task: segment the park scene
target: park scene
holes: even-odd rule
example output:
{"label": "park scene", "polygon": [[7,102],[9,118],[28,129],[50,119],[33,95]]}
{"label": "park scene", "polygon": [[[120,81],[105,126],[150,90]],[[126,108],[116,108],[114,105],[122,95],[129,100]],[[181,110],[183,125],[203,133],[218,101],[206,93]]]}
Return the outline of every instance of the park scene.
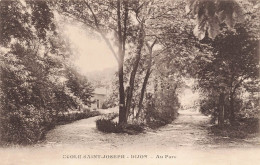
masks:
{"label": "park scene", "polygon": [[260,134],[259,130],[260,100],[260,1],[256,0],[38,0],[0,0],[0,164],[8,165],[39,164],[119,164],[140,164],[150,162],[146,164],[223,164],[236,165],[243,164],[253,165],[260,161]]}

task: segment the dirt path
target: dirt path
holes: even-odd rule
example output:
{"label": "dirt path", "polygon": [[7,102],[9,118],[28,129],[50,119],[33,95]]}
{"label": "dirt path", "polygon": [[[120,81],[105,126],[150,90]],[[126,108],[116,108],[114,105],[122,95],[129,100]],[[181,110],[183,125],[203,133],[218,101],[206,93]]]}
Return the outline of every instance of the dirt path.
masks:
{"label": "dirt path", "polygon": [[[190,110],[185,111],[180,111],[180,116],[173,123],[156,130],[146,130],[146,132],[137,135],[117,134],[107,134],[97,131],[95,127],[95,120],[99,117],[95,117],[81,120],[68,124],[58,126],[47,134],[45,141],[37,145],[24,147],[20,146],[0,149],[0,164],[3,165],[64,165],[79,165],[94,164],[98,165],[105,164],[141,164],[139,165],[147,164],[156,165],[160,164],[189,165],[200,165],[204,164],[217,165],[251,165],[258,164],[260,160],[260,148],[258,139],[258,146],[254,139],[238,140],[217,137],[210,135],[207,129],[209,125],[209,118]],[[78,155],[113,155],[118,154],[125,156],[124,159],[107,159],[109,158],[99,159],[94,158],[88,159],[78,159]],[[145,158],[135,158],[139,155],[148,156]],[[166,154],[170,157],[165,158]],[[163,158],[156,158],[158,156]]]}
{"label": "dirt path", "polygon": [[53,146],[58,145],[75,145],[84,146],[90,149],[110,149],[125,148],[132,149],[155,148],[175,149],[177,147],[186,147],[199,149],[204,148],[233,147],[251,147],[255,145],[249,141],[236,139],[232,139],[220,137],[216,137],[212,135],[208,132],[209,122],[209,118],[197,112],[190,110],[186,110],[184,111],[180,111],[180,115],[173,123],[160,128],[156,130],[148,130],[144,133],[136,135],[118,134],[107,134],[97,131],[95,124],[95,120],[99,117],[95,117],[74,122],[70,124],[64,125],[59,126],[52,130],[47,134],[45,143],[43,145],[49,145]]}

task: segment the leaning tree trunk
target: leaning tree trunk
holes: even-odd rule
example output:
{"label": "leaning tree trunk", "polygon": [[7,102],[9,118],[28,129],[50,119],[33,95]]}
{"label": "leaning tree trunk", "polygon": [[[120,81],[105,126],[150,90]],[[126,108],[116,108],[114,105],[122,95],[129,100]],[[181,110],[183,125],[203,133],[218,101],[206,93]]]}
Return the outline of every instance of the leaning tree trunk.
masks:
{"label": "leaning tree trunk", "polygon": [[141,91],[141,94],[138,106],[138,111],[136,115],[136,119],[138,119],[140,115],[142,108],[143,103],[144,95],[147,85],[149,77],[150,77],[152,64],[152,49],[155,44],[157,40],[155,40],[151,46],[147,43],[146,44],[147,47],[149,51],[149,60],[148,67],[144,80]]}
{"label": "leaning tree trunk", "polygon": [[136,115],[136,119],[138,119],[140,115],[142,108],[143,103],[144,95],[148,81],[149,78],[151,73],[151,68],[148,68],[147,72],[146,73],[144,81],[142,86],[140,99],[138,105],[138,111]]}
{"label": "leaning tree trunk", "polygon": [[137,50],[135,63],[134,64],[133,69],[130,76],[129,87],[129,89],[127,93],[126,104],[126,117],[127,119],[130,111],[132,101],[134,86],[135,83],[134,82],[137,71],[141,57],[141,54],[144,42],[144,37],[143,22],[141,22],[139,34],[138,39],[139,39],[138,44]]}

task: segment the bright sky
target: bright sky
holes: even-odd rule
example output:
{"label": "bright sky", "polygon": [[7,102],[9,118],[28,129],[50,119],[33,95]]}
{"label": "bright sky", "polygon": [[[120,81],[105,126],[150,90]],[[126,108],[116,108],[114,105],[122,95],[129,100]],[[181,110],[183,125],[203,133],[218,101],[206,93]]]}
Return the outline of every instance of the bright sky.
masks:
{"label": "bright sky", "polygon": [[190,87],[185,89],[184,89],[180,95],[179,96],[179,100],[180,98],[181,105],[188,107],[194,106],[194,103],[198,102],[200,96],[198,91],[193,91],[192,88],[195,83],[195,80],[193,79],[184,79],[185,84]]}
{"label": "bright sky", "polygon": [[83,73],[89,72],[106,69],[107,68],[116,67],[117,63],[113,55],[110,50],[102,39],[99,39],[89,35],[90,34],[76,25],[66,24],[64,28],[65,28],[65,33],[69,38],[74,46],[77,48],[77,52],[78,52],[77,56],[73,62],[82,72]]}
{"label": "bright sky", "polygon": [[188,107],[194,106],[195,103],[198,102],[199,98],[199,94],[198,92],[194,92],[190,89],[185,89],[182,93],[181,95],[180,93],[180,99],[179,97],[181,104],[182,105]]}

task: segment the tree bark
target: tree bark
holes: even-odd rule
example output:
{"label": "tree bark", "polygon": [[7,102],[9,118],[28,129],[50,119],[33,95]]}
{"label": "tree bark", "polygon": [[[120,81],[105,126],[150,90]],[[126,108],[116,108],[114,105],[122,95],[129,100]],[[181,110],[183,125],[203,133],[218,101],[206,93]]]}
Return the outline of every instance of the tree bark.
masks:
{"label": "tree bark", "polygon": [[138,111],[136,115],[136,119],[138,119],[140,115],[142,108],[143,103],[144,95],[148,81],[149,78],[151,73],[151,68],[148,68],[147,72],[146,73],[144,81],[142,86],[140,99],[138,105]]}
{"label": "tree bark", "polygon": [[118,64],[118,68],[119,80],[119,125],[123,125],[127,123],[126,113],[125,100],[124,84],[123,77],[124,73],[123,72],[123,62],[122,62]]}
{"label": "tree bark", "polygon": [[135,82],[134,84],[134,82],[136,74],[139,64],[141,58],[141,54],[144,43],[144,38],[145,34],[144,36],[143,24],[145,23],[141,22],[138,38],[139,39],[138,42],[137,52],[136,55],[136,59],[134,63],[133,69],[130,76],[129,87],[128,93],[127,93],[126,110],[126,117],[128,117],[130,111],[132,100],[133,93],[134,87]]}
{"label": "tree bark", "polygon": [[[126,112],[125,100],[124,81],[124,71],[123,67],[124,61],[125,49],[123,49],[125,44],[125,38],[127,37],[122,35],[121,16],[121,1],[119,0],[117,0],[117,19],[118,37],[118,69],[119,87],[119,125],[121,125],[121,126],[127,123]],[[127,19],[126,17],[123,19]],[[124,36],[124,40],[123,38]]]}
{"label": "tree bark", "polygon": [[150,77],[152,64],[152,49],[155,44],[157,40],[155,40],[151,46],[147,43],[146,44],[147,47],[149,51],[149,60],[148,67],[143,83],[141,91],[141,94],[138,106],[138,111],[136,115],[136,119],[138,119],[140,115],[142,108],[143,103],[144,95],[147,85],[149,77]]}
{"label": "tree bark", "polygon": [[246,77],[242,79],[234,86],[234,87],[230,94],[230,102],[229,113],[230,111],[229,118],[230,124],[232,125],[236,124],[234,123],[235,119],[235,114],[234,103],[235,95],[236,91],[243,82],[246,78],[247,80],[247,77]]}
{"label": "tree bark", "polygon": [[[104,33],[100,27],[99,21],[98,18],[88,1],[85,0],[83,1],[87,7],[90,11],[93,18],[94,24],[92,27],[94,29],[99,33],[100,33],[105,42],[113,54],[116,59],[118,63],[118,68],[119,88],[119,125],[123,125],[128,122],[127,121],[126,114],[125,95],[124,86],[124,71],[123,64],[124,66],[125,46],[127,38],[127,22],[129,15],[129,7],[128,3],[130,3],[126,0],[122,1],[123,0],[117,0],[116,4],[117,18],[117,30],[114,31],[117,33],[118,45],[118,53],[115,51],[111,43]],[[125,16],[121,17],[121,10],[124,9],[124,15]],[[85,24],[87,22],[83,21],[84,25]],[[123,5],[123,8],[120,7]]]}
{"label": "tree bark", "polygon": [[229,111],[230,109],[229,120],[231,125],[234,125],[235,118],[234,107],[234,95],[233,92],[230,96],[230,106]]}
{"label": "tree bark", "polygon": [[219,101],[218,114],[218,125],[221,127],[225,126],[224,125],[224,109],[225,111],[224,106],[224,93],[221,93],[219,97]]}

